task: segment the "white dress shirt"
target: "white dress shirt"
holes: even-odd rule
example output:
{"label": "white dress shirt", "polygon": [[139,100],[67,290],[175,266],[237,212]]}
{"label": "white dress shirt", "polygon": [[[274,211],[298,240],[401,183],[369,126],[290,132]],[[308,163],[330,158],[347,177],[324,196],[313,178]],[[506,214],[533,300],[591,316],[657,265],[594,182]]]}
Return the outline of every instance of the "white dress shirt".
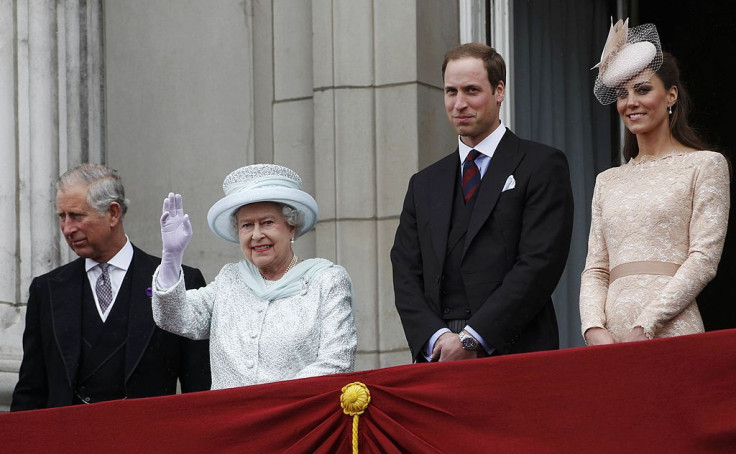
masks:
{"label": "white dress shirt", "polygon": [[470,151],[474,149],[481,153],[474,161],[479,168],[481,179],[485,175],[492,157],[495,153],[497,147],[506,131],[506,127],[501,120],[500,125],[493,132],[474,147],[470,147],[462,142],[461,138],[458,135],[458,150],[460,162],[461,176],[463,172],[462,165]]}
{"label": "white dress shirt", "polygon": [[109,265],[108,272],[112,289],[112,302],[103,313],[101,309],[96,291],[95,292],[97,280],[101,276],[102,272],[97,261],[87,258],[85,261],[85,267],[94,298],[98,313],[104,324],[115,303],[119,291],[125,276],[133,258],[133,248],[126,234],[126,242],[122,249],[108,262]]}

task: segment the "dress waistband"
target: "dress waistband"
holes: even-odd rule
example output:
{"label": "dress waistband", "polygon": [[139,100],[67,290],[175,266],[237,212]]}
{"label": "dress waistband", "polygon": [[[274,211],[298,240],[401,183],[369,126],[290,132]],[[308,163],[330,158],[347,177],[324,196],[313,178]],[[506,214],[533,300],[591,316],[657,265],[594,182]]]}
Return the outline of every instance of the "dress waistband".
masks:
{"label": "dress waistband", "polygon": [[626,276],[638,274],[663,275],[674,276],[680,266],[679,264],[655,261],[638,261],[636,262],[623,263],[613,268],[610,272],[609,279],[609,283],[613,282],[617,279]]}

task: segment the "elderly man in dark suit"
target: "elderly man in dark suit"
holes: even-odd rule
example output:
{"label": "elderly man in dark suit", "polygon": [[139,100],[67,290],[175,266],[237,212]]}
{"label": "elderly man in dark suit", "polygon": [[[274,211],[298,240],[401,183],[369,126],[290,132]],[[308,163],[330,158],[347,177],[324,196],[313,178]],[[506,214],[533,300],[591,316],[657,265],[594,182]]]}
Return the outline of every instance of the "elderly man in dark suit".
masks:
{"label": "elderly man in dark suit", "polygon": [[[176,394],[179,379],[183,393],[211,388],[208,341],[191,341],[158,329],[152,318],[151,295],[152,275],[160,261],[132,245],[124,231],[123,220],[128,204],[122,183],[116,171],[101,165],[84,164],[63,174],[58,182],[57,209],[61,230],[70,247],[80,258],[33,280],[30,290],[23,341],[24,353],[18,381],[13,394],[11,411],[27,410],[121,399]],[[187,285],[197,288],[206,285],[200,270],[184,267]]]}
{"label": "elderly man in dark suit", "polygon": [[414,361],[440,361],[474,358],[489,355],[556,349],[559,345],[557,324],[551,296],[565,266],[571,240],[573,204],[567,159],[561,151],[544,145],[520,139],[505,127],[499,116],[500,107],[505,95],[505,64],[501,56],[490,47],[482,44],[467,44],[448,51],[442,66],[447,117],[458,134],[458,150],[415,174],[410,180],[391,254],[396,304]]}

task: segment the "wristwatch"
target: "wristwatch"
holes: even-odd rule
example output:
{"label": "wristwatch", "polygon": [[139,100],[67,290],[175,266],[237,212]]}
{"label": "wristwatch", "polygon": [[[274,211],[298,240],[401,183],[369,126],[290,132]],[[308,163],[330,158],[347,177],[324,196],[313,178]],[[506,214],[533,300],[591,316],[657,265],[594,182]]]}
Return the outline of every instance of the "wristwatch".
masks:
{"label": "wristwatch", "polygon": [[461,331],[458,335],[462,345],[463,349],[467,350],[476,351],[481,349],[480,343],[471,335],[465,331]]}

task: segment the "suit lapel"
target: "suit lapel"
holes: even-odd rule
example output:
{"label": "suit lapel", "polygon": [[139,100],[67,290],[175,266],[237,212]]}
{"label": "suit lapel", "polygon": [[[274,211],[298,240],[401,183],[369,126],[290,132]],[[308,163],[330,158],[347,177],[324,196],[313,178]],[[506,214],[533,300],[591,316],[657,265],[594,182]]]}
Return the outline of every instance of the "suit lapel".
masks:
{"label": "suit lapel", "polygon": [[468,248],[488,218],[495,207],[507,178],[512,174],[525,154],[519,151],[518,139],[508,128],[494,154],[482,181],[468,227],[463,254],[467,253]]}
{"label": "suit lapel", "polygon": [[84,266],[85,260],[80,258],[71,263],[55,276],[49,280],[49,298],[51,313],[53,333],[64,363],[70,387],[74,389],[81,351],[81,339],[82,299],[83,287],[87,278]]}
{"label": "suit lapel", "polygon": [[143,356],[156,327],[152,314],[151,299],[147,293],[147,289],[151,287],[153,274],[157,265],[148,255],[134,246],[133,260],[124,280],[131,279],[129,296],[130,302],[127,336],[125,367],[125,380],[128,380]]}
{"label": "suit lapel", "polygon": [[446,251],[451,219],[453,200],[455,190],[454,186],[457,182],[457,175],[459,171],[459,159],[457,150],[439,162],[437,166],[433,168],[429,176],[429,193],[430,215],[429,224],[434,247],[439,263],[443,265]]}

